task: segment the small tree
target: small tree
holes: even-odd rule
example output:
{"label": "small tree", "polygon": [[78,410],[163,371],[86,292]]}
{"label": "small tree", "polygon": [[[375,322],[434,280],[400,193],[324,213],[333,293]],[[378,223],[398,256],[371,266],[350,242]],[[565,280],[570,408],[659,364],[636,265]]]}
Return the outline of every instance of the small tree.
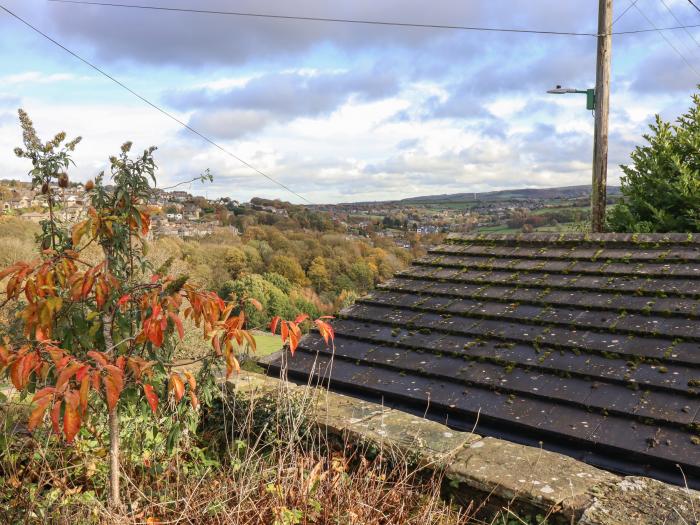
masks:
{"label": "small tree", "polygon": [[[40,251],[35,261],[17,263],[0,272],[0,278],[7,278],[5,305],[15,305],[21,330],[10,332],[0,351],[0,365],[19,391],[33,393],[33,408],[27,425],[31,431],[41,424],[48,412],[54,433],[71,443],[88,417],[101,417],[107,412],[110,439],[109,458],[110,507],[120,509],[119,432],[119,407],[129,399],[147,403],[155,414],[161,400],[169,396],[178,404],[186,398],[195,411],[199,405],[196,379],[190,372],[173,372],[171,361],[176,337],[183,338],[183,318],[191,319],[202,331],[202,337],[211,342],[211,354],[205,358],[205,364],[216,359],[224,359],[228,376],[240,369],[235,354],[248,348],[255,350],[255,340],[247,330],[242,301],[226,303],[216,293],[199,289],[188,282],[188,277],[168,277],[166,268],[152,269],[144,256],[150,221],[144,205],[155,182],[154,146],[135,158],[130,158],[131,143],[124,144],[119,155],[110,158],[111,187],[106,185],[104,173],[84,186],[90,203],[85,220],[70,226],[55,213],[59,192],[68,185],[67,169],[72,163],[70,156],[80,139],[65,143],[65,133],[60,133],[47,143],[41,143],[27,114],[19,110],[25,149],[17,148],[15,154],[32,161],[32,183],[47,199],[50,217],[41,224]],[[301,335],[298,324],[307,320],[301,316],[295,321],[274,320],[273,332],[280,324],[283,338],[294,351]],[[321,319],[314,321],[326,339],[333,336],[331,328]],[[88,247],[99,247],[99,260],[95,262],[86,257]]]}
{"label": "small tree", "polygon": [[647,145],[637,146],[631,155],[633,165],[621,167],[624,173],[621,182],[622,199],[608,214],[607,227],[610,231],[629,232],[700,232],[700,95],[696,94],[693,98],[693,106],[673,124],[664,121],[657,115],[654,124],[649,125],[652,133],[643,135]]}

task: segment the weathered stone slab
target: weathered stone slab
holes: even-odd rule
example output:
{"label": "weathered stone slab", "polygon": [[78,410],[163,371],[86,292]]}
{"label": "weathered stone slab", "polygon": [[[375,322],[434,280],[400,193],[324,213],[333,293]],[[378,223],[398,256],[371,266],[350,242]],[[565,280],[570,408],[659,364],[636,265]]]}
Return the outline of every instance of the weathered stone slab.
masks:
{"label": "weathered stone slab", "polygon": [[579,516],[594,499],[588,492],[591,488],[604,482],[612,482],[620,478],[615,475],[559,454],[498,439],[487,437],[470,445],[455,456],[445,472],[449,479],[466,484],[471,490],[491,495],[503,501],[518,501],[525,507],[540,509],[545,512],[555,509],[568,516]]}
{"label": "weathered stone slab", "polygon": [[392,411],[391,409],[357,399],[320,389],[312,404],[312,412],[315,423],[339,434],[350,431],[355,425],[371,417]]}
{"label": "weathered stone slab", "polygon": [[289,390],[293,390],[298,387],[291,383],[275,380],[260,374],[245,372],[241,372],[231,376],[226,382],[227,387],[244,396],[249,400],[264,397],[268,397],[275,392],[282,388]]}
{"label": "weathered stone slab", "polygon": [[696,525],[700,522],[700,492],[670,485],[653,479],[640,477],[627,477],[617,482],[606,483],[590,490],[595,499],[582,516],[579,525]]}
{"label": "weathered stone slab", "polygon": [[362,438],[372,440],[401,454],[408,459],[420,465],[443,465],[447,458],[451,458],[466,446],[482,438],[474,433],[453,431],[444,425],[396,410],[391,410],[376,415],[352,425],[351,429],[359,434]]}

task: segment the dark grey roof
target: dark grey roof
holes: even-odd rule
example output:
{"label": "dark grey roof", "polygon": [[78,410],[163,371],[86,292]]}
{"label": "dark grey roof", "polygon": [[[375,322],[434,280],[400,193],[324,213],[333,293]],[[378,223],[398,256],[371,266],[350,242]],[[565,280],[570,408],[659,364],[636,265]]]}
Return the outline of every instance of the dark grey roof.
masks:
{"label": "dark grey roof", "polygon": [[[334,323],[336,337],[330,387],[426,415],[458,428],[471,430],[478,418],[476,432],[543,446],[609,469],[627,473],[642,473],[678,483],[682,482],[681,468],[693,487],[700,482],[700,235],[538,234],[511,235],[456,235],[345,311]],[[288,360],[290,376],[306,379],[315,363],[314,375],[329,378],[331,352],[316,334],[305,337],[296,355]],[[278,371],[280,362],[273,362],[272,371]]]}

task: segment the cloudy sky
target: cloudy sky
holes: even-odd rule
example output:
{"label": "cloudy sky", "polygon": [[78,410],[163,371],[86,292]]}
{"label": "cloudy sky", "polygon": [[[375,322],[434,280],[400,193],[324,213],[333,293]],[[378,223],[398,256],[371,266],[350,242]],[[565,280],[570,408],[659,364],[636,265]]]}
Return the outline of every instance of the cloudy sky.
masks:
{"label": "cloudy sky", "polygon": [[[2,4],[236,155],[315,203],[390,199],[440,193],[586,184],[590,181],[593,120],[582,95],[554,96],[544,92],[556,84],[586,89],[595,85],[595,39],[591,37],[529,35],[282,20],[60,4],[37,0],[0,0]],[[11,150],[22,142],[15,109],[24,107],[44,136],[61,130],[84,137],[75,155],[74,180],[86,180],[105,167],[106,159],[127,139],[140,148],[156,144],[160,186],[188,180],[209,167],[216,178],[213,184],[190,186],[192,193],[241,199],[257,196],[301,201],[166,117],[4,13],[0,11],[0,178],[26,178],[27,162],[14,158]],[[147,5],[355,19],[595,33],[597,21],[596,0],[355,0],[351,2],[312,0],[285,2],[277,0],[142,0]],[[611,106],[610,183],[618,182],[619,170],[655,113],[670,120],[686,109],[700,79],[700,28],[664,33],[695,71],[656,32],[614,36]],[[638,0],[637,5],[658,28],[678,25],[668,8],[685,24],[700,24],[700,14],[685,0]],[[615,31],[651,28],[649,21],[634,6],[615,24]],[[630,0],[615,0],[616,16],[630,5]]]}

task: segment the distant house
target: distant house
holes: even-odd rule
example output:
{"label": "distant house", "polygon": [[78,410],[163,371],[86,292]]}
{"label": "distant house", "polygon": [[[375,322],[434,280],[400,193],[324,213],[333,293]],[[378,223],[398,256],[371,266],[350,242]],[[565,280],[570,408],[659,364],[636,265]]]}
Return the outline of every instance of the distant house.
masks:
{"label": "distant house", "polygon": [[30,221],[34,223],[39,223],[44,220],[49,220],[49,213],[31,212],[21,214],[21,218]]}
{"label": "distant house", "polygon": [[187,192],[177,190],[179,191],[173,191],[168,194],[169,200],[181,203],[192,199],[192,196]]}
{"label": "distant house", "polygon": [[[607,469],[628,474],[641,474],[700,489],[700,234],[547,234],[537,233],[516,235],[456,234],[345,311],[333,322],[336,338],[330,349],[316,332],[303,338],[294,356],[283,356],[288,376],[299,381],[330,381],[330,388],[434,419],[457,428],[557,451]],[[279,374],[282,356],[271,363],[269,373]]]}

